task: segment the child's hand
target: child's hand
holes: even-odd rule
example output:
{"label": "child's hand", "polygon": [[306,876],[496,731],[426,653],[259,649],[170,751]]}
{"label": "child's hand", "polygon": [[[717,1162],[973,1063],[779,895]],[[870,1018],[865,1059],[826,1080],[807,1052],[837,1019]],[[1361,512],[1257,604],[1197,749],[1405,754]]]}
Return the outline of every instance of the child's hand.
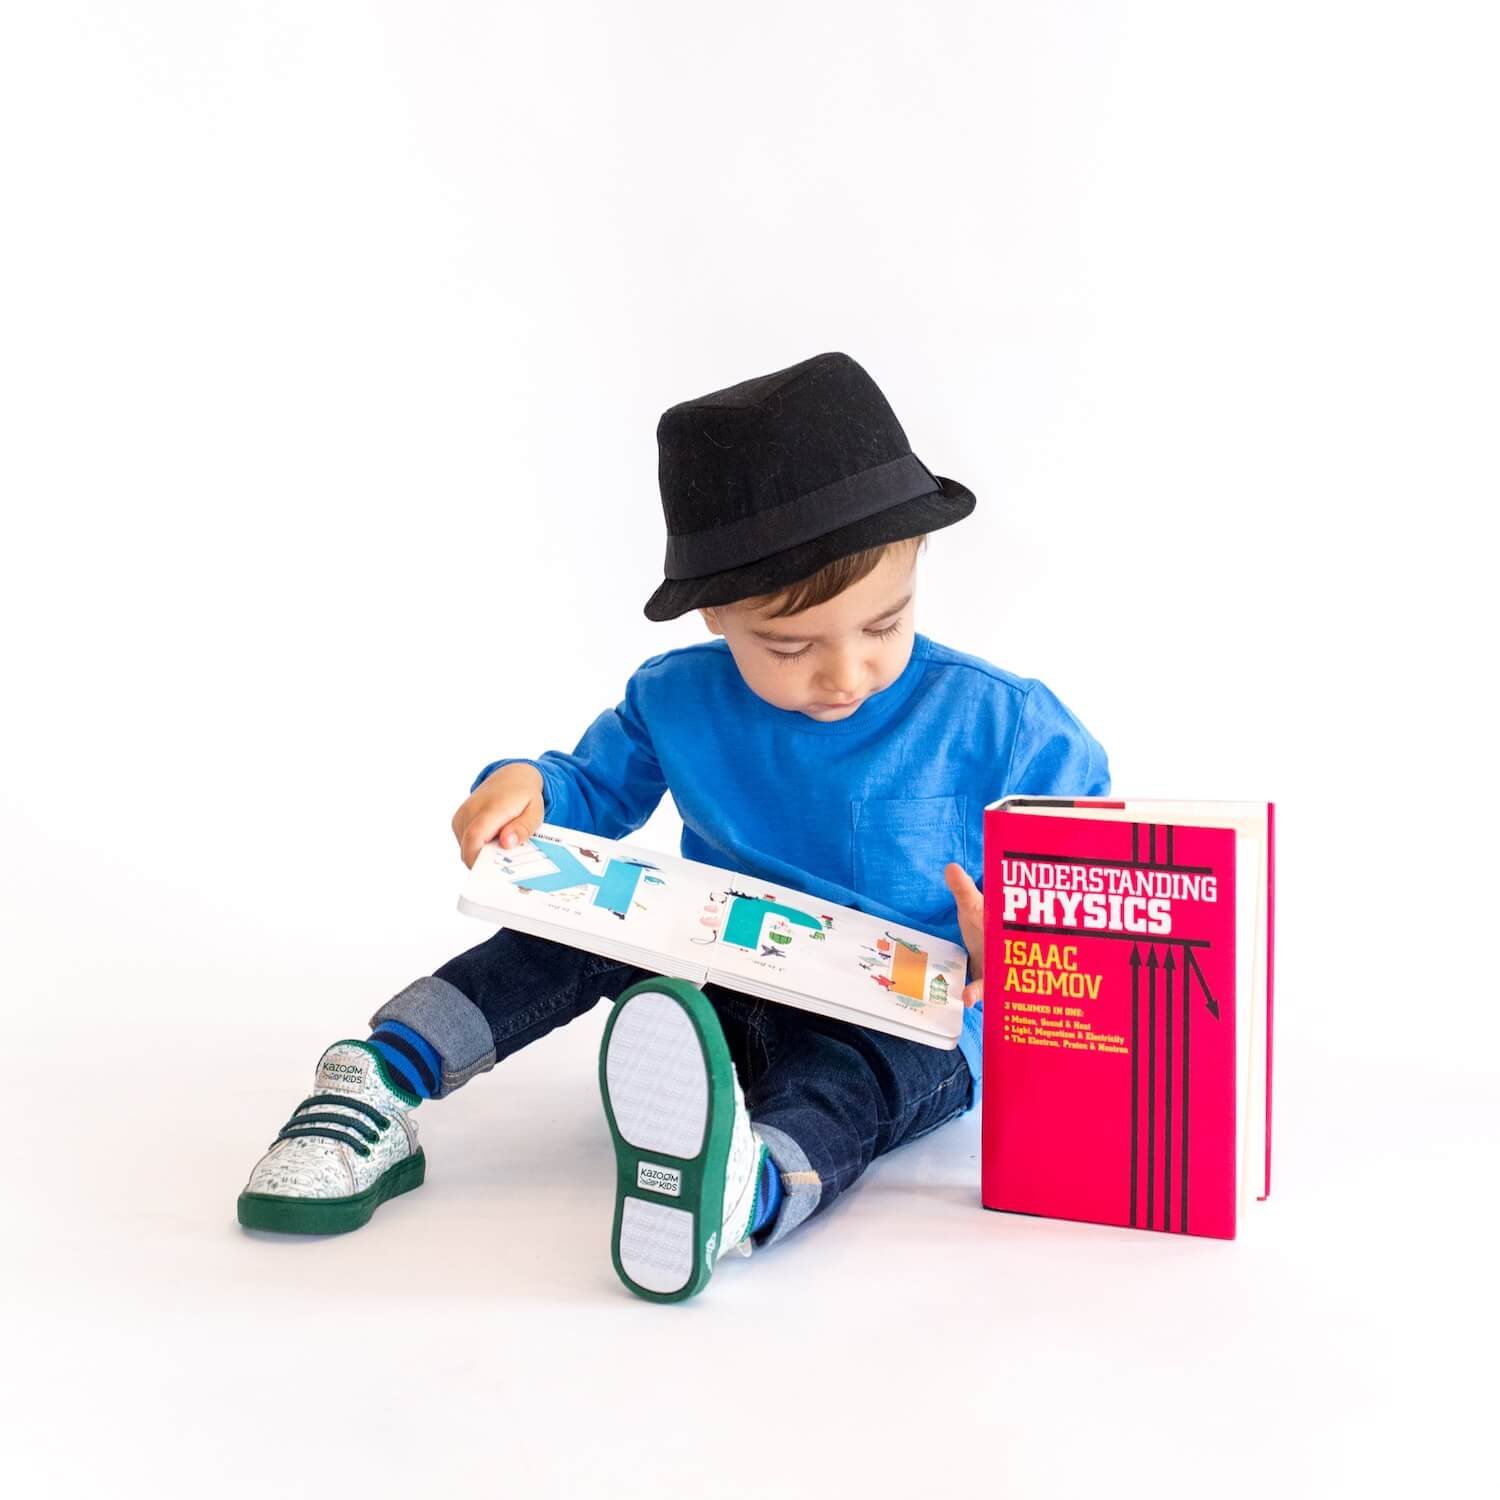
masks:
{"label": "child's hand", "polygon": [[529,839],[544,819],[543,779],[535,767],[521,762],[513,762],[492,773],[457,810],[452,819],[452,830],[459,843],[464,864],[471,868],[483,846],[498,834],[502,847],[513,847]]}
{"label": "child's hand", "polygon": [[983,915],[983,894],[964,868],[955,862],[945,865],[944,876],[955,902],[961,935],[968,954],[971,979],[963,991],[963,1003],[967,1008],[983,1000],[982,981],[984,954]]}

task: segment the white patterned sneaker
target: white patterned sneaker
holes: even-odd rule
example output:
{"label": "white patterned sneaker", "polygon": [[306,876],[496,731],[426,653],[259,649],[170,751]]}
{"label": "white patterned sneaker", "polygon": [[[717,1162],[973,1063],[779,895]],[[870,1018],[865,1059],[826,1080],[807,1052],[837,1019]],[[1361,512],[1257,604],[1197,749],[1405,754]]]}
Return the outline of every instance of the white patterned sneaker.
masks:
{"label": "white patterned sneaker", "polygon": [[313,1092],[296,1110],[253,1170],[237,1205],[238,1221],[247,1228],[328,1235],[354,1229],[367,1222],[381,1202],[422,1185],[426,1163],[410,1113],[421,1101],[393,1081],[380,1054],[365,1042],[344,1039],[326,1050],[316,1068]]}
{"label": "white patterned sneaker", "polygon": [[699,988],[684,980],[659,976],[636,984],[619,995],[606,1026],[600,1054],[600,1084],[617,1160],[617,1188],[611,1254],[618,1274],[628,1289],[651,1301],[679,1301],[693,1296],[707,1284],[717,1259],[732,1249],[751,1254],[750,1229],[766,1147],[752,1128],[728,1047],[713,1007]]}

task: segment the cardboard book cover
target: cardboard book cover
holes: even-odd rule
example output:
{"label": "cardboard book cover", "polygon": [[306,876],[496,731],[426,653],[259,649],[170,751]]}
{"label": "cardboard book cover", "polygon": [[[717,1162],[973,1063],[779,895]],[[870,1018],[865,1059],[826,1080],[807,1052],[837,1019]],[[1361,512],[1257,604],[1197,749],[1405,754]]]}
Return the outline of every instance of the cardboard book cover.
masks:
{"label": "cardboard book cover", "polygon": [[699,984],[710,983],[943,1049],[956,1048],[961,1030],[968,957],[963,948],[943,938],[737,871],[717,867],[544,822],[527,842],[507,850],[492,842],[480,850],[458,901],[464,913]]}

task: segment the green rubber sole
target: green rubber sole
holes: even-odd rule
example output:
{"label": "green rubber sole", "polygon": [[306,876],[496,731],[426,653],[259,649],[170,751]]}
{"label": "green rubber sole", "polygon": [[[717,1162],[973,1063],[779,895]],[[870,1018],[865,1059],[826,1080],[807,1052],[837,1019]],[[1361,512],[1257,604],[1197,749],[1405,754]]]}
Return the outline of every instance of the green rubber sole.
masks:
{"label": "green rubber sole", "polygon": [[[616,1000],[602,1038],[599,1063],[600,1088],[617,1162],[617,1187],[611,1238],[611,1258],[620,1280],[633,1294],[654,1302],[679,1302],[698,1294],[712,1276],[721,1224],[725,1179],[734,1122],[733,1065],[716,1013],[700,989],[686,980],[658,976],[629,987]],[[635,995],[665,994],[677,1002],[699,1046],[705,1084],[705,1113],[701,1144],[690,1156],[677,1155],[651,1144],[651,1128],[636,1124],[634,1140],[623,1131],[616,1110],[640,1118],[642,1094],[633,1101],[612,1099],[608,1071],[612,1043]],[[665,1290],[643,1284],[629,1269],[643,1270],[638,1258],[642,1224],[670,1223],[672,1269],[661,1274],[669,1280],[682,1273],[682,1284]],[[652,1190],[659,1183],[667,1190]]]}
{"label": "green rubber sole", "polygon": [[298,1234],[339,1234],[364,1226],[383,1202],[421,1186],[425,1178],[425,1155],[421,1148],[389,1169],[360,1194],[328,1199],[297,1198],[278,1195],[242,1192],[237,1200],[237,1221],[246,1228]]}

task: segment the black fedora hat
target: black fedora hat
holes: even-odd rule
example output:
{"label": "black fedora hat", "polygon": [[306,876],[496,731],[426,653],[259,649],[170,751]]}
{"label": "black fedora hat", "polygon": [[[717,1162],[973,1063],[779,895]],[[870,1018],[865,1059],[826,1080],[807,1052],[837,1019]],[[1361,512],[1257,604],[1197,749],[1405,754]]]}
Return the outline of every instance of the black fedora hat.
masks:
{"label": "black fedora hat", "polygon": [[658,422],[659,482],[667,530],[664,580],[643,608],[649,620],[666,621],[699,607],[726,604],[786,588],[840,557],[951,525],[971,514],[976,497],[961,483],[932,474],[914,454],[889,403],[865,370],[845,353],[830,352],[676,405],[665,411]]}

